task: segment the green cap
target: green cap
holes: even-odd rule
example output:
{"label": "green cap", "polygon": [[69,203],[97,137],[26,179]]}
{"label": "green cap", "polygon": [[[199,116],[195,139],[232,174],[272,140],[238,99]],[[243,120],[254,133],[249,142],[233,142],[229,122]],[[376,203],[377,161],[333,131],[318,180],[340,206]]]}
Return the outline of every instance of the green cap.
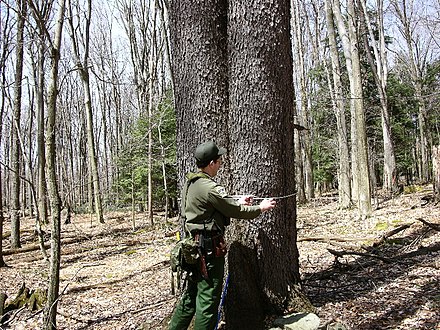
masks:
{"label": "green cap", "polygon": [[209,162],[213,160],[226,153],[226,149],[221,147],[220,149],[213,141],[207,141],[197,146],[194,155],[198,165],[203,165],[205,166],[209,164]]}

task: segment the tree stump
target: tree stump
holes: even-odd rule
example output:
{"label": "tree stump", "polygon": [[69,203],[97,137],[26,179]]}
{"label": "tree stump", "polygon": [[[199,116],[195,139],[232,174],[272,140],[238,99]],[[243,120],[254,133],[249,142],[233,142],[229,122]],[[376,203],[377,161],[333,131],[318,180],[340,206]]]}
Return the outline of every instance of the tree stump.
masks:
{"label": "tree stump", "polygon": [[25,286],[24,282],[16,295],[15,299],[14,299],[5,305],[5,302],[7,297],[4,293],[0,293],[0,317],[14,310],[19,309],[23,307],[27,307],[30,311],[34,311],[43,308],[45,303],[47,299],[47,291],[42,289],[31,290]]}

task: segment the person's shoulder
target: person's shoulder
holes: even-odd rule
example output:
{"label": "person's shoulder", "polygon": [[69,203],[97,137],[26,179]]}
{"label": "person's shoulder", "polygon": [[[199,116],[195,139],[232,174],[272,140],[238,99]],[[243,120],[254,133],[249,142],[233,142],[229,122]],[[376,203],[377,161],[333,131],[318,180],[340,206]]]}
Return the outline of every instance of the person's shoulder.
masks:
{"label": "person's shoulder", "polygon": [[216,182],[209,177],[201,177],[195,181],[194,184],[205,187],[210,188],[214,188],[217,184]]}
{"label": "person's shoulder", "polygon": [[215,184],[215,186],[213,186],[212,191],[217,194],[222,198],[224,198],[228,196],[228,195],[225,188],[222,186],[218,184]]}

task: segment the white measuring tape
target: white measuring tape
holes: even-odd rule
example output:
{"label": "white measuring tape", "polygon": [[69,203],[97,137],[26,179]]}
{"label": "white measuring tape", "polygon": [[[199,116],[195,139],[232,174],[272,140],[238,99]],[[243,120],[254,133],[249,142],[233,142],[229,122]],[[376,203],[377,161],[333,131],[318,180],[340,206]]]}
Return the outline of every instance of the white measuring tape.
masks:
{"label": "white measuring tape", "polygon": [[228,196],[228,197],[236,199],[240,199],[240,198],[249,196],[253,198],[253,200],[257,200],[272,199],[276,200],[290,198],[288,197],[296,196],[297,193],[296,192],[291,194],[282,196],[264,197],[255,197],[251,195],[236,195]]}

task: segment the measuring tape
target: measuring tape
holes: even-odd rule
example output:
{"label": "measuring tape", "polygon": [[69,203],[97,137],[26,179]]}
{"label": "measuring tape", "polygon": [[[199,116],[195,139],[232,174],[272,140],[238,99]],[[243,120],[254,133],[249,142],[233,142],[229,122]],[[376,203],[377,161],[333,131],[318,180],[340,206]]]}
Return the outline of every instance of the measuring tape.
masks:
{"label": "measuring tape", "polygon": [[291,194],[282,196],[264,197],[254,197],[251,195],[233,195],[228,197],[230,198],[239,199],[243,197],[251,196],[253,199],[254,200],[258,200],[271,199],[276,200],[289,198],[295,196],[296,196],[297,193],[296,192]]}

